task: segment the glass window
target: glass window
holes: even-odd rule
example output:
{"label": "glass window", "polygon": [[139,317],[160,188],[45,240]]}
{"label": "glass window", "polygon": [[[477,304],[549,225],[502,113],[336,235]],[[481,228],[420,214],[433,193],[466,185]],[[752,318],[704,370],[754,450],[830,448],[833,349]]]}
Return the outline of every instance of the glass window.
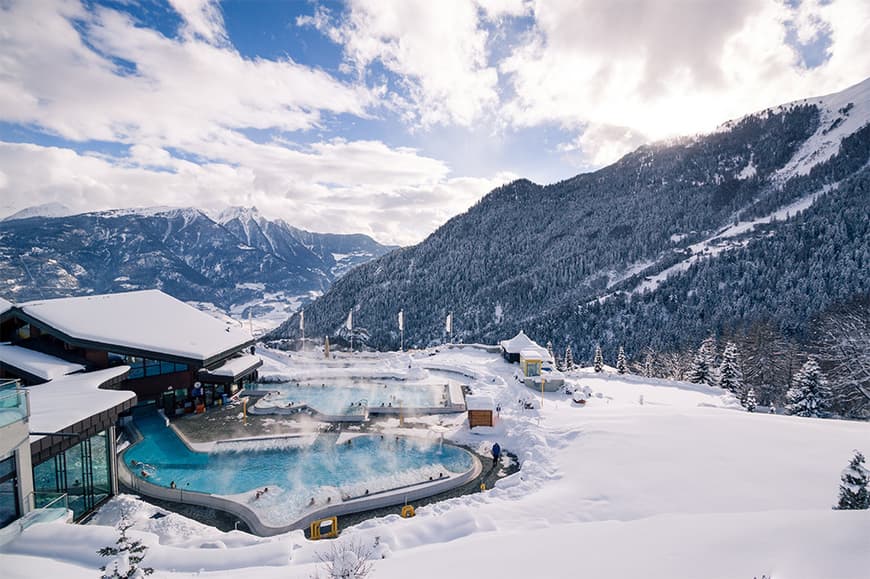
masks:
{"label": "glass window", "polygon": [[18,506],[17,491],[17,473],[15,463],[15,457],[13,456],[0,462],[0,527],[4,527],[9,523],[19,517],[20,513]]}
{"label": "glass window", "polygon": [[45,462],[39,464],[34,467],[34,483],[37,507],[43,506],[56,498],[59,494],[67,493],[69,508],[73,510],[76,521],[90,511],[110,494],[111,489],[109,468],[110,460],[107,435],[105,431],[85,440],[75,446]]}

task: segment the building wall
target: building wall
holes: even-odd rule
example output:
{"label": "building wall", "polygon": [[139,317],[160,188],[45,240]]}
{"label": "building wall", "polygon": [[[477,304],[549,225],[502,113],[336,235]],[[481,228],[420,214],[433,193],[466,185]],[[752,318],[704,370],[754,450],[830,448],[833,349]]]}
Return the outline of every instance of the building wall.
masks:
{"label": "building wall", "polygon": [[158,399],[166,391],[171,388],[174,389],[191,388],[196,380],[193,371],[186,371],[141,378],[133,380],[127,380],[119,387],[122,389],[128,389],[134,391],[140,400],[145,400]]}
{"label": "building wall", "polygon": [[91,364],[92,364],[99,369],[107,368],[109,363],[108,352],[100,350],[85,349],[84,352],[84,358]]}
{"label": "building wall", "polygon": [[13,457],[15,465],[17,482],[16,500],[18,505],[19,515],[23,515],[30,511],[32,507],[30,500],[33,492],[33,481],[30,452],[28,424],[24,419],[4,426],[0,430],[0,461]]}

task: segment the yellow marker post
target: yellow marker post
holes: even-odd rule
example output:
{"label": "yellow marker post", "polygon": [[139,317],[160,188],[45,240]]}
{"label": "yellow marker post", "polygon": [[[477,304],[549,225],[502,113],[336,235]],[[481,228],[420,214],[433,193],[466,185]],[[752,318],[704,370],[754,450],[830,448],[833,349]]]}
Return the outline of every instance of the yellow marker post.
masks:
{"label": "yellow marker post", "polygon": [[544,392],[545,380],[543,376],[542,375],[541,382],[541,409],[543,409],[544,403]]}

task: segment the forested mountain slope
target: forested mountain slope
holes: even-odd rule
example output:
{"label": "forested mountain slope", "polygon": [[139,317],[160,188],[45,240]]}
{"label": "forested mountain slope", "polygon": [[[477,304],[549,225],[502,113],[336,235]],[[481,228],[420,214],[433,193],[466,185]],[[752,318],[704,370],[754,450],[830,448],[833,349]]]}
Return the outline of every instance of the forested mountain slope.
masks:
{"label": "forested mountain slope", "polygon": [[[693,346],[707,334],[723,332],[761,320],[773,320],[783,331],[796,332],[813,316],[836,303],[869,293],[868,164],[870,153],[870,79],[841,93],[780,106],[728,123],[712,134],[641,147],[611,166],[545,187],[522,179],[493,191],[467,212],[452,219],[419,245],[396,251],[354,270],[304,311],[308,336],[341,334],[349,310],[353,309],[356,338],[378,348],[398,347],[397,311],[405,310],[405,344],[426,345],[444,340],[444,316],[453,311],[454,340],[495,342],[523,329],[537,340],[571,345],[580,360],[591,358],[593,345],[600,343],[610,357],[621,343],[633,357],[646,347],[663,349]],[[296,316],[273,333],[273,337],[294,337],[299,333]]]}

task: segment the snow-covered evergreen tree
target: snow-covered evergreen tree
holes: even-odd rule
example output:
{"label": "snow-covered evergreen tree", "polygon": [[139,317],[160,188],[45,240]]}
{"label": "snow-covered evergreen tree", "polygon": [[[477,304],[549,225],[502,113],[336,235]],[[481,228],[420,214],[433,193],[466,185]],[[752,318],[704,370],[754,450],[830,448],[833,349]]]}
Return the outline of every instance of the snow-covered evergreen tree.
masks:
{"label": "snow-covered evergreen tree", "polygon": [[595,351],[593,364],[595,372],[602,372],[604,363],[602,351],[600,345],[597,345]]}
{"label": "snow-covered evergreen tree", "polygon": [[741,398],[741,402],[745,405],[746,392],[744,390],[743,378],[738,348],[734,342],[728,342],[723,353],[721,364],[719,368],[718,385],[724,389],[729,391]]}
{"label": "snow-covered evergreen tree", "polygon": [[616,366],[616,368],[619,374],[626,374],[628,369],[624,349],[622,346],[619,346],[618,351]]}
{"label": "snow-covered evergreen tree", "polygon": [[555,362],[556,358],[554,354],[554,349],[552,341],[548,340],[546,344],[546,348],[552,360]]}
{"label": "snow-covered evergreen tree", "polygon": [[751,386],[746,392],[745,400],[743,404],[748,412],[754,412],[757,406],[757,401],[754,387],[753,389]]}
{"label": "snow-covered evergreen tree", "polygon": [[109,563],[100,568],[103,573],[100,579],[139,579],[153,573],[153,568],[140,566],[147,551],[147,546],[139,540],[131,540],[127,535],[127,531],[134,525],[122,517],[118,525],[119,537],[116,541],[116,546],[108,546],[96,551],[100,556],[115,558]]}
{"label": "snow-covered evergreen tree", "polygon": [[787,414],[805,417],[819,417],[827,410],[830,400],[830,392],[825,378],[818,364],[815,359],[810,358],[795,376],[792,387],[788,391],[786,395],[787,402],[785,409]]}
{"label": "snow-covered evergreen tree", "polygon": [[572,350],[570,345],[568,345],[565,350],[564,363],[563,365],[565,370],[568,371],[575,369],[575,363],[574,363]]}
{"label": "snow-covered evergreen tree", "polygon": [[695,355],[688,373],[688,380],[693,383],[701,384],[716,385],[714,368],[715,366],[715,355],[716,349],[715,340],[712,336],[703,341]]}
{"label": "snow-covered evergreen tree", "polygon": [[870,509],[870,490],[867,489],[870,482],[870,471],[864,466],[865,458],[861,452],[856,450],[855,454],[848,467],[842,472],[839,496],[839,500],[836,509],[847,510]]}

